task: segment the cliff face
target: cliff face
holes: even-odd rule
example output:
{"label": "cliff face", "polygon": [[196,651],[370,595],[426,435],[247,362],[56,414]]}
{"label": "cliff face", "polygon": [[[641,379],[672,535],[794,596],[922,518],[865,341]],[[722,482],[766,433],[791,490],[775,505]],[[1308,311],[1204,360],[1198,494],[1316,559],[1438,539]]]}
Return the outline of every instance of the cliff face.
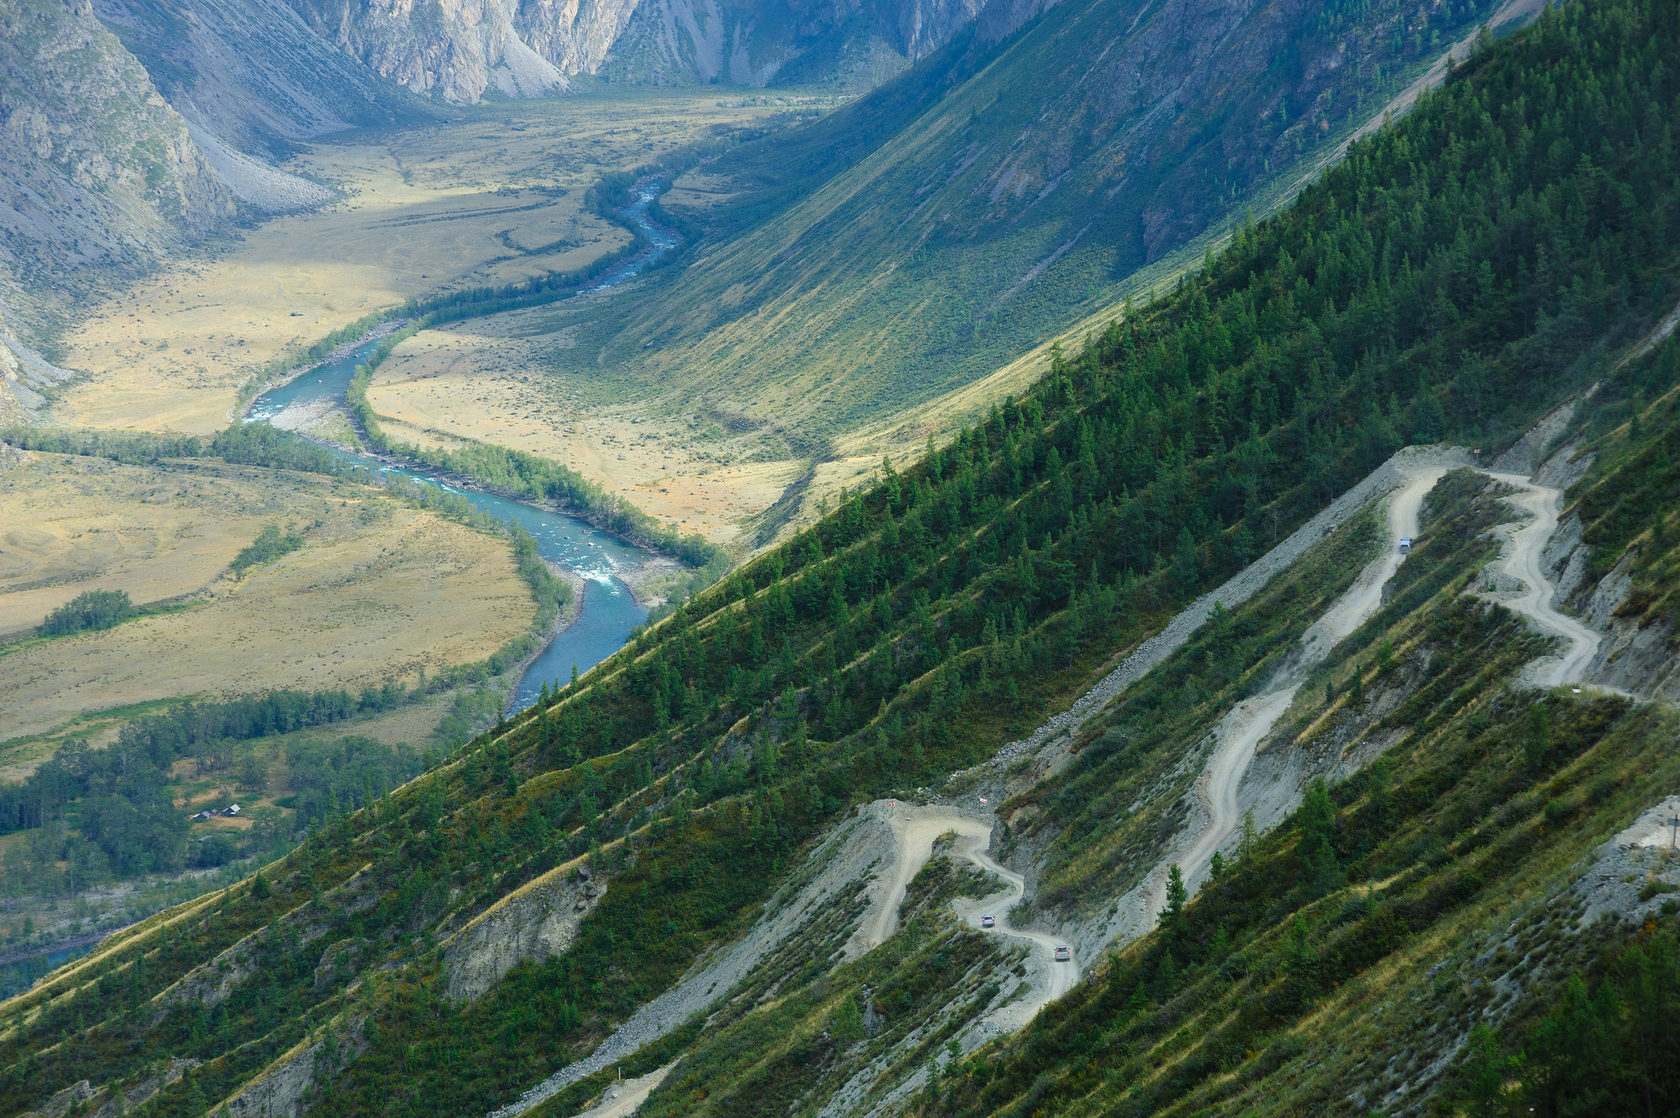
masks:
{"label": "cliff face", "polygon": [[[326,188],[283,172],[262,160],[285,153],[292,143],[353,126],[396,122],[425,109],[317,35],[281,0],[0,0],[0,308],[20,336],[39,343],[68,297],[141,273],[224,229],[245,203],[254,212],[276,212],[316,204],[332,196]],[[13,377],[8,407],[30,409],[33,387]]]}
{"label": "cliff face", "polygon": [[418,93],[433,94],[454,102],[475,102],[492,89],[509,96],[537,96],[565,89],[565,75],[552,63],[530,48],[513,29],[518,4],[505,0],[290,0],[298,15],[321,37],[339,46],[381,76]]}
{"label": "cliff face", "polygon": [[878,81],[939,46],[979,12],[979,0],[843,0],[825,5],[793,0],[307,0],[288,0],[308,26],[382,75],[414,91],[468,103],[491,93],[528,97],[564,88],[566,74],[599,73],[617,80],[671,84],[719,81],[760,87],[780,79],[857,84]]}
{"label": "cliff face", "polygon": [[133,274],[169,252],[222,227],[236,213],[237,201],[189,135],[185,121],[164,100],[146,72],[101,23],[86,0],[7,0],[0,4],[0,216],[0,298],[19,308],[14,325],[29,325],[59,290],[74,289],[76,271],[96,267]]}
{"label": "cliff face", "polygon": [[779,81],[791,84],[832,83],[867,87],[885,79],[943,44],[981,10],[980,0],[840,0],[826,5],[797,0],[721,3],[717,0],[647,0],[637,6],[621,37],[600,63],[600,72],[630,80],[676,83],[719,80],[760,87]]}
{"label": "cliff face", "polygon": [[94,0],[94,12],[144,67],[169,102],[194,124],[240,150],[280,154],[288,142],[308,139],[352,126],[390,123],[411,110],[400,93],[312,31],[283,0]]}

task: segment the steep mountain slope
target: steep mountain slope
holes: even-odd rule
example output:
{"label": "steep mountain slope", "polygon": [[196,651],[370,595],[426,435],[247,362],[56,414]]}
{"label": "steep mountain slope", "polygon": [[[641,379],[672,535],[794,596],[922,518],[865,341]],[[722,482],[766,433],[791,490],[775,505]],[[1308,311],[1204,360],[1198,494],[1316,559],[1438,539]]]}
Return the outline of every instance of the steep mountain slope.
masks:
{"label": "steep mountain slope", "polygon": [[54,0],[10,0],[0,7],[0,138],[6,152],[0,183],[0,303],[15,311],[13,330],[40,325],[61,291],[76,290],[78,270],[98,267],[132,275],[160,257],[225,226],[237,210],[236,200],[139,64],[99,22],[89,4]]}
{"label": "steep mountain slope", "polygon": [[[734,462],[775,463],[792,507],[814,477],[828,490],[872,463],[971,417],[992,393],[957,394],[1094,312],[1149,284],[1150,269],[1200,237],[1222,234],[1244,209],[1289,188],[1379,110],[1402,83],[1500,6],[1476,1],[1427,6],[1403,0],[1330,8],[1284,0],[1217,4],[1080,2],[1061,4],[999,40],[1024,13],[1003,6],[893,84],[789,136],[727,152],[677,182],[665,208],[700,235],[687,261],[610,300],[558,306],[487,330],[509,340],[473,374],[513,379],[546,372],[553,396],[618,408],[677,461],[723,445]],[[495,440],[488,426],[446,417],[440,426],[451,436]],[[559,432],[583,420],[582,410],[553,414],[550,447],[568,443]],[[780,507],[755,527],[756,543],[767,543],[786,519]],[[423,337],[397,356],[422,354],[431,343]],[[936,399],[949,406],[931,418],[920,410]],[[420,360],[416,381],[440,370]],[[455,350],[471,339],[438,339]]]}
{"label": "steep mountain slope", "polygon": [[983,7],[981,0],[851,0],[831,5],[804,4],[794,0],[773,0],[769,3],[694,3],[690,0],[655,0],[637,5],[617,40],[600,60],[585,68],[615,80],[688,81],[726,81],[747,86],[796,85],[869,89],[938,48],[974,19]]}
{"label": "steep mountain slope", "polygon": [[[831,903],[801,907],[824,830],[839,844],[852,805],[926,788],[1066,705],[1172,617],[1410,442],[1446,436],[1502,445],[1590,382],[1680,299],[1680,199],[1667,120],[1680,105],[1680,74],[1657,62],[1680,49],[1680,16],[1663,0],[1582,0],[1486,54],[1414,115],[1362,145],[1279,218],[1240,232],[1228,254],[910,470],[884,474],[819,524],[699,596],[584,678],[374,806],[343,816],[259,878],[133,927],[0,1009],[0,1106],[7,1114],[78,1098],[97,1108],[121,1090],[129,1112],[487,1113],[584,1055],[691,971],[720,961],[778,916],[791,928],[745,975],[716,972],[711,1029],[679,1013],[624,1067],[641,1075],[684,1055],[647,1104],[691,1114],[727,1091],[737,1113],[880,1113],[902,1108],[1090,1112],[1090,1106],[1213,1105],[1238,1090],[1270,1107],[1343,1106],[1320,1062],[1356,1026],[1409,1050],[1392,1074],[1432,1090],[1476,999],[1427,969],[1527,914],[1674,771],[1668,715],[1615,697],[1505,698],[1506,683],[1545,647],[1514,615],[1459,595],[1495,546],[1483,531],[1516,515],[1477,479],[1454,480],[1424,512],[1424,545],[1399,568],[1394,597],[1349,643],[1327,690],[1309,679],[1290,722],[1334,764],[1347,742],[1404,750],[1406,779],[1368,796],[1370,780],[1311,795],[1294,825],[1247,844],[1238,871],[1187,908],[1168,890],[1168,931],[1114,962],[1080,945],[1081,982],[1008,1049],[958,1062],[1024,957],[943,917],[949,898],[1008,894],[942,858],[909,885],[899,932],[862,954],[846,945],[868,918],[866,864],[825,877]],[[1106,708],[1066,765],[1005,750],[994,778],[1014,800],[1003,860],[1034,896],[1008,920],[1050,935],[1154,864],[1179,827],[1173,802],[1202,766],[1196,744],[1376,558],[1357,518],[1245,607],[1222,614]],[[1636,476],[1667,492],[1675,430],[1672,344],[1603,378],[1587,434],[1603,441],[1580,517],[1597,572],[1623,563],[1668,603],[1672,517],[1627,486]],[[1378,962],[1413,1002],[1403,1030],[1367,1011]],[[1542,922],[1485,944],[1507,969],[1556,928]],[[606,1086],[599,1070],[544,1103],[560,1114]],[[1594,933],[1549,958],[1565,969],[1594,943],[1626,943]],[[958,780],[973,812],[999,792]],[[1658,886],[1637,911],[1665,921]],[[1553,969],[1517,973],[1551,990]]]}
{"label": "steep mountain slope", "polygon": [[[680,288],[631,320],[603,354],[686,385],[697,382],[732,409],[783,416],[826,428],[929,398],[1005,363],[1055,328],[1114,298],[1114,285],[1208,228],[1332,133],[1356,125],[1379,103],[1383,71],[1399,71],[1492,10],[1470,3],[1435,7],[1426,20],[1412,3],[1376,4],[1346,14],[1312,4],[1063,4],[1029,27],[994,60],[979,37],[912,78],[945,93],[928,111],[908,117],[889,142],[853,153],[835,175],[812,182],[772,170],[785,156],[722,164],[717,171],[773,178],[768,185],[810,196],[778,214],[738,207],[753,225],[707,249],[683,275]],[[844,135],[848,120],[823,122],[830,135]],[[631,355],[650,338],[656,343],[644,362]]]}
{"label": "steep mountain slope", "polygon": [[979,11],[979,0],[877,0],[829,5],[807,5],[794,0],[706,0],[585,0],[562,4],[544,0],[471,0],[417,5],[374,0],[335,4],[314,0],[289,0],[313,29],[382,75],[417,92],[436,93],[448,101],[473,102],[486,95],[533,96],[566,88],[568,75],[599,74],[612,80],[669,84],[724,81],[758,88],[772,83],[831,84],[869,88],[941,45]]}
{"label": "steep mountain slope", "polygon": [[[1422,549],[1402,567],[1382,614],[1337,650],[1338,662],[1312,677],[1250,773],[1250,825],[1305,792],[1305,805],[1268,839],[1251,835],[1213,871],[1194,904],[1170,903],[1153,935],[1116,955],[1101,975],[988,1060],[958,1063],[911,1111],[920,1114],[1299,1112],[1585,1113],[1591,1107],[1667,1114],[1674,1108],[1680,1053],[1657,1022],[1679,1002],[1680,869],[1664,827],[1675,811],[1673,597],[1672,471],[1662,466],[1680,435],[1675,406],[1680,347],[1673,344],[1604,382],[1581,419],[1564,410],[1537,442],[1563,448],[1529,465],[1555,483],[1579,477],[1560,522],[1547,508],[1507,533],[1486,530],[1558,491],[1532,482],[1527,490],[1462,471],[1431,494]],[[1002,810],[1031,822],[1014,837],[1041,856],[1042,882],[1062,900],[1117,895],[1093,881],[1091,813],[1053,842],[1042,831],[1071,817],[1043,809],[1098,784],[1140,740],[1147,704],[1127,716],[1124,704],[1075,743],[1076,762]],[[1601,603],[1588,621],[1647,640],[1646,656],[1612,655],[1597,630],[1549,612],[1555,587]],[[1638,570],[1644,593],[1593,572]],[[1535,621],[1523,633],[1503,605]],[[1528,563],[1548,536],[1547,562]]]}
{"label": "steep mountain slope", "polygon": [[248,153],[283,154],[287,144],[355,126],[389,124],[417,110],[397,91],[312,32],[282,0],[178,0],[168,3],[98,0],[93,11],[146,68],[164,97],[190,121],[232,147]]}

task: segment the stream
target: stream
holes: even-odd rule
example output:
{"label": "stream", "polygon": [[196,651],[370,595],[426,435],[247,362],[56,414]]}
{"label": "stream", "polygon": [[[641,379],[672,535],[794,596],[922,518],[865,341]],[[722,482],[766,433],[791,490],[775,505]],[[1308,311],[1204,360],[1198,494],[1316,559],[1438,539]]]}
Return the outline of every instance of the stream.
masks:
{"label": "stream", "polygon": [[[650,553],[591,526],[579,518],[459,485],[415,463],[399,463],[329,447],[342,461],[383,474],[396,474],[458,494],[488,514],[519,525],[534,538],[540,557],[582,579],[582,599],[575,621],[555,636],[523,673],[515,689],[511,707],[522,710],[537,698],[545,683],[567,683],[574,667],[580,674],[622,647],[634,627],[645,622],[648,610],[636,601],[617,572],[645,563]],[[344,411],[347,386],[356,369],[378,347],[381,338],[364,339],[342,355],[258,396],[243,416],[246,422],[270,422],[288,410],[332,406]],[[661,189],[657,178],[636,183],[633,201],[616,212],[637,227],[648,242],[644,249],[562,298],[604,290],[626,282],[669,255],[682,241],[676,232],[654,222],[647,211]]]}

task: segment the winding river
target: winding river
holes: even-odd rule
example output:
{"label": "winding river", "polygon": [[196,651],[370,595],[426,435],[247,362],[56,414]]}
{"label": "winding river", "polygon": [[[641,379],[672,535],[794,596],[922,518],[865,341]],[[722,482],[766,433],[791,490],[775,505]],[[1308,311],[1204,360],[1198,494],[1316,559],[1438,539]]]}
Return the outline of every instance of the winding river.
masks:
{"label": "winding river", "polygon": [[[397,463],[330,447],[343,461],[384,474],[397,474],[459,494],[490,515],[518,524],[534,538],[541,557],[581,578],[584,592],[576,620],[555,636],[524,672],[515,689],[513,707],[521,710],[537,697],[545,683],[566,683],[573,669],[583,672],[622,647],[632,629],[646,620],[648,609],[637,603],[617,572],[649,559],[649,553],[595,528],[580,519],[508,498],[458,486],[418,465]],[[362,341],[345,354],[257,397],[244,415],[246,422],[269,422],[287,410],[329,404],[344,408],[346,388],[355,370],[380,343],[377,339]],[[594,293],[622,284],[668,256],[681,242],[678,233],[654,222],[647,211],[661,188],[657,179],[637,183],[633,201],[617,213],[637,227],[648,242],[645,248],[570,294]]]}

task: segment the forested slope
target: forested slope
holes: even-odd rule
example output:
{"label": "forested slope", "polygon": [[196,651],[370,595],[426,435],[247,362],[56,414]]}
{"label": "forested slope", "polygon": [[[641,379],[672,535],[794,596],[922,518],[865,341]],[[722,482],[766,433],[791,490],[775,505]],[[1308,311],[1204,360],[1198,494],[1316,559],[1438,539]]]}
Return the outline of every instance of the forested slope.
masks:
{"label": "forested slope", "polygon": [[[1059,366],[1046,382],[910,469],[891,467],[819,524],[708,590],[548,703],[466,747],[450,764],[323,828],[308,844],[252,881],[141,924],[2,1009],[0,1110],[17,1114],[82,1081],[132,1091],[129,1113],[197,1114],[226,1100],[303,1100],[325,1114],[488,1112],[573,1057],[680,975],[701,952],[741,929],[812,836],[858,801],[913,788],[979,759],[1068,699],[1188,598],[1236,569],[1406,442],[1449,437],[1493,447],[1602,373],[1605,362],[1680,298],[1680,187],[1671,122],[1680,106],[1680,14],[1664,0],[1582,0],[1479,56],[1463,76],[1396,126],[1359,145],[1290,211],[1240,234],[1208,270]],[[1155,979],[1157,953],[1121,980],[1082,990],[991,1073],[971,1075],[925,1105],[981,1111],[1023,1097],[1080,1019]],[[538,945],[476,1000],[452,996],[466,928],[494,906],[504,917],[529,901],[573,914],[570,933]],[[1620,705],[1584,703],[1553,718],[1574,729],[1535,764],[1547,773],[1619,733]],[[1517,655],[1498,618],[1469,612],[1437,636]],[[1420,800],[1439,798],[1472,763],[1449,725]],[[1376,844],[1368,872],[1400,872],[1417,850]],[[1044,1087],[1075,1111],[1087,1080]],[[1638,772],[1646,756],[1636,742],[1615,755],[1619,771]],[[1294,878],[1259,872],[1233,880],[1275,891]],[[1293,857],[1283,833],[1252,864]],[[1196,935],[1215,935],[1218,919],[1195,917]],[[1585,843],[1592,814],[1563,832]],[[1201,945],[1173,965],[1203,965]]]}

